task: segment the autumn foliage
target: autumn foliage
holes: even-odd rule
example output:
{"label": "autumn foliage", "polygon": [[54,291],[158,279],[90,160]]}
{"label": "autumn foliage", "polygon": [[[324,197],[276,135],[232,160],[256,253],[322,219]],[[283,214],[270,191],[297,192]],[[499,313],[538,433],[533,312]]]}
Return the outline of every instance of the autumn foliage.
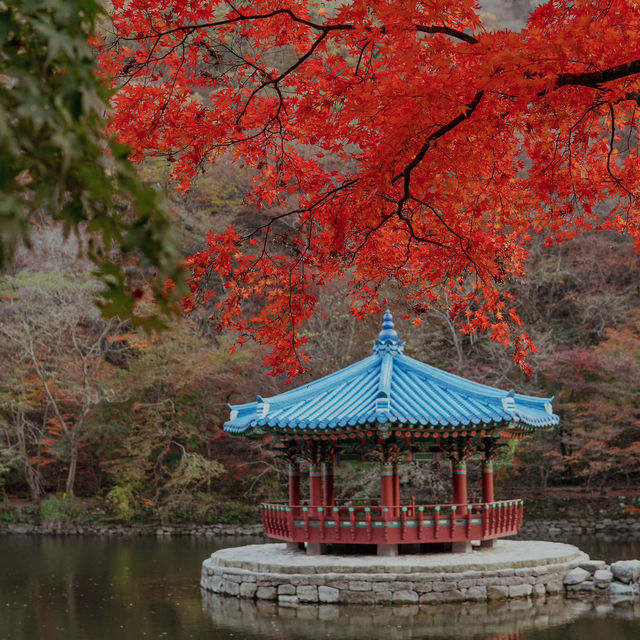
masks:
{"label": "autumn foliage", "polygon": [[161,154],[173,162],[173,179],[185,191],[198,171],[226,154],[255,173],[248,199],[265,213],[257,229],[213,229],[201,250],[190,257],[192,300],[212,305],[214,323],[271,344],[271,368],[297,372],[303,365],[301,326],[312,313],[319,289],[335,279],[346,279],[356,314],[378,310],[388,288],[401,289],[415,318],[434,305],[445,305],[462,332],[486,332],[512,349],[516,362],[526,369],[526,356],[534,348],[502,283],[524,274],[529,244],[540,233],[548,246],[588,229],[612,229],[639,238],[636,194],[640,179],[636,145],[640,91],[640,5],[634,0],[552,0],[536,8],[522,32],[484,30],[474,0],[387,0],[314,3],[300,0],[233,2],[213,0],[115,0],[113,18],[114,34],[102,43],[101,65],[119,89],[111,126],[132,149],[134,159]]}

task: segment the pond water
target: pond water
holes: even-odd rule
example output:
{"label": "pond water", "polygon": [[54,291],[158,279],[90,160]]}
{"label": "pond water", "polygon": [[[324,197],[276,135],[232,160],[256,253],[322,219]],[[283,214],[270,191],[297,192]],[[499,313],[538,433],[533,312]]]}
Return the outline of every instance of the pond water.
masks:
{"label": "pond water", "polygon": [[[515,601],[493,605],[470,604],[433,607],[363,607],[309,606],[296,609],[280,608],[270,603],[254,603],[202,593],[198,587],[201,561],[217,548],[257,542],[253,539],[211,541],[187,538],[157,539],[152,537],[131,539],[9,536],[0,537],[0,640],[102,640],[154,638],[225,640],[298,640],[330,638],[352,640],[443,638],[469,638],[488,640],[629,640],[640,637],[640,601],[592,606],[556,597],[542,601]],[[609,561],[640,556],[640,542],[574,539],[570,540],[595,557]]]}

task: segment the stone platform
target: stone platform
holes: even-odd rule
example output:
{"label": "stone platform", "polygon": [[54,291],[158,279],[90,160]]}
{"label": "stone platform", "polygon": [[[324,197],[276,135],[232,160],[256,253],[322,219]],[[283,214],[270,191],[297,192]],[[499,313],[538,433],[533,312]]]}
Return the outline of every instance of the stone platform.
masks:
{"label": "stone platform", "polygon": [[470,553],[447,553],[419,554],[385,558],[375,556],[339,555],[310,556],[302,553],[286,551],[286,544],[253,545],[219,550],[203,562],[201,585],[203,589],[219,594],[251,599],[272,601],[291,606],[300,603],[389,604],[423,604],[451,602],[497,600],[530,596],[535,597],[563,592],[563,580],[569,571],[590,558],[573,545],[551,542],[499,540],[493,548],[478,548]]}

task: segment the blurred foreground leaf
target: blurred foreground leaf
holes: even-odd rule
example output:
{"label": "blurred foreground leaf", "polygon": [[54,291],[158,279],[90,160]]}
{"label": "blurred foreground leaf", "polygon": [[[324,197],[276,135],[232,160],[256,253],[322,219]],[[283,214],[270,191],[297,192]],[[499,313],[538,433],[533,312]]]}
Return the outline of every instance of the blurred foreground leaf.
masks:
{"label": "blurred foreground leaf", "polygon": [[[30,246],[30,233],[41,216],[61,222],[66,237],[73,232],[80,240],[81,253],[96,265],[96,273],[103,284],[98,303],[104,314],[131,318],[134,323],[147,329],[161,328],[178,303],[182,292],[181,258],[165,207],[156,192],[142,185],[127,158],[128,149],[104,135],[104,115],[109,107],[110,90],[97,75],[94,55],[89,42],[103,9],[93,0],[14,0],[9,4],[0,0],[0,269],[9,263],[19,245]],[[152,296],[157,302],[151,313],[141,311],[138,301]],[[166,288],[167,281],[178,286]]]}

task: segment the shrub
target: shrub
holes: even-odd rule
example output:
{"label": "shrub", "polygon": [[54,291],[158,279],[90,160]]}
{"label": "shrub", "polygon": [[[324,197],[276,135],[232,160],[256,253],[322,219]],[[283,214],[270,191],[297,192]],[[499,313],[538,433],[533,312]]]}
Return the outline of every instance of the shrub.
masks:
{"label": "shrub", "polygon": [[43,522],[70,521],[76,521],[84,519],[85,513],[83,505],[71,496],[65,494],[60,495],[54,495],[47,498],[40,504],[40,515]]}
{"label": "shrub", "polygon": [[106,497],[107,500],[117,519],[126,522],[131,522],[138,514],[137,502],[131,487],[125,486],[116,486],[110,490]]}

